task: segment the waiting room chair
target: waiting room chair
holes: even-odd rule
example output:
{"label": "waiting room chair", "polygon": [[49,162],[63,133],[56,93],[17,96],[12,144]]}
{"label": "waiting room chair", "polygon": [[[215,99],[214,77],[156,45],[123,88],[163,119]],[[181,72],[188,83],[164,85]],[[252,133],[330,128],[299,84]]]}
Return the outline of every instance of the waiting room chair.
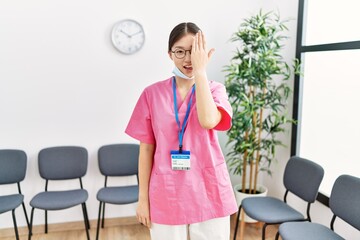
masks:
{"label": "waiting room chair", "polygon": [[120,186],[108,186],[108,177],[119,177],[136,175],[138,182],[138,168],[139,146],[138,144],[127,144],[113,144],[100,147],[98,151],[98,161],[101,174],[105,176],[104,187],[99,190],[97,194],[97,198],[99,201],[99,207],[96,238],[97,240],[99,237],[101,214],[102,212],[102,228],[104,227],[105,205],[107,203],[119,205],[122,204],[130,204],[138,201],[138,194],[139,190],[138,185]]}
{"label": "waiting room chair", "polygon": [[[283,200],[268,196],[264,197],[250,197],[243,199],[238,211],[236,225],[234,233],[234,240],[236,239],[236,237],[239,221],[239,217],[242,210],[251,218],[264,223],[262,230],[262,239],[265,240],[266,226],[274,224],[279,224],[290,221],[311,221],[310,214],[310,206],[315,201],[318,194],[318,190],[324,174],[323,168],[319,165],[309,160],[300,157],[292,156],[286,165],[283,178],[283,183],[286,189]],[[307,202],[307,217],[305,218],[302,213],[296,210],[287,203],[287,196],[289,192]],[[240,231],[244,231],[243,227]]]}
{"label": "waiting room chair", "polygon": [[12,215],[16,239],[19,240],[18,228],[17,227],[15,212],[16,208],[22,205],[26,220],[28,228],[29,226],[29,222],[26,210],[24,203],[24,196],[21,191],[20,182],[24,180],[26,174],[27,162],[27,157],[25,152],[21,150],[11,149],[2,149],[0,152],[0,185],[17,184],[18,193],[14,194],[4,195],[0,195],[0,214],[10,211],[12,211]]}
{"label": "waiting room chair", "polygon": [[[30,202],[32,208],[31,213],[29,235],[29,240],[31,240],[34,209],[41,209],[45,211],[45,233],[48,233],[47,212],[51,211],[67,209],[78,205],[82,206],[83,215],[84,219],[87,238],[88,240],[90,239],[88,230],[90,226],[85,202],[88,198],[88,194],[87,190],[83,189],[82,178],[87,173],[88,157],[88,153],[85,148],[76,146],[60,146],[56,147],[52,147],[43,149],[39,152],[38,159],[38,164],[40,176],[45,180],[45,191],[35,195]],[[52,191],[48,191],[48,185],[50,181],[70,180],[72,179],[79,179],[80,183],[80,187],[76,189]]]}
{"label": "waiting room chair", "polygon": [[333,186],[329,201],[329,206],[333,214],[333,216],[330,224],[330,228],[326,227],[322,224],[306,222],[290,222],[281,224],[276,238],[277,240],[280,235],[283,240],[344,240],[341,236],[334,232],[334,223],[336,218],[338,217],[346,222],[358,230],[360,230],[360,178],[348,175],[342,175],[338,177]]}

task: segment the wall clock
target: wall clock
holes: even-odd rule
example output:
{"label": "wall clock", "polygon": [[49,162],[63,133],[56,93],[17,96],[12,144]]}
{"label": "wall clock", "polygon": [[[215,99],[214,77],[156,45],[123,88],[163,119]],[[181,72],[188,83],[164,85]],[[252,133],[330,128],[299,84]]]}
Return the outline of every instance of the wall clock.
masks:
{"label": "wall clock", "polygon": [[139,51],[143,46],[145,42],[145,33],[141,24],[135,20],[129,19],[125,19],[120,21],[115,24],[112,30],[112,42],[115,47],[119,51],[124,54],[132,54]]}

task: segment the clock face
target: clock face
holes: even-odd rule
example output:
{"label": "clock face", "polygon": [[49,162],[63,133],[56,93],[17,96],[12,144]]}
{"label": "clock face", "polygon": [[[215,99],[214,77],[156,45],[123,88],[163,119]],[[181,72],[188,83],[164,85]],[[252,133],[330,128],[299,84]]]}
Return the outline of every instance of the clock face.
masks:
{"label": "clock face", "polygon": [[140,23],[134,20],[129,19],[125,19],[116,23],[113,28],[112,33],[112,41],[116,49],[118,49],[121,53],[128,54],[132,54],[140,50],[143,46],[145,42],[145,34],[143,28]]}

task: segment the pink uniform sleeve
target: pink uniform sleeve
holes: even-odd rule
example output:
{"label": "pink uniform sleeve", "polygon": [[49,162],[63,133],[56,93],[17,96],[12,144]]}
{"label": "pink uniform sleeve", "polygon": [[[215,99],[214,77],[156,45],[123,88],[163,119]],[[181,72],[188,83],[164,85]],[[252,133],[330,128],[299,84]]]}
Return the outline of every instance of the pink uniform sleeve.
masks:
{"label": "pink uniform sleeve", "polygon": [[131,117],[125,131],[128,135],[140,141],[149,144],[155,144],[155,140],[152,125],[151,115],[147,96],[146,91],[143,91],[134,109]]}
{"label": "pink uniform sleeve", "polygon": [[232,122],[232,108],[228,100],[228,98],[225,87],[223,84],[217,83],[213,90],[212,89],[212,94],[214,101],[222,115],[221,121],[218,124],[214,129],[217,130],[221,131],[225,131],[231,128]]}

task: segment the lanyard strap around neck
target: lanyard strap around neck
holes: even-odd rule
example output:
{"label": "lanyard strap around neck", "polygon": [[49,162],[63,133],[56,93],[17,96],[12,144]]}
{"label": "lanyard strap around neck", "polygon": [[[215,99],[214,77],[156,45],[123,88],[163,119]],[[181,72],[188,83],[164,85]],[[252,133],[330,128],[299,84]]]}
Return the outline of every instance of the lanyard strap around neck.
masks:
{"label": "lanyard strap around neck", "polygon": [[174,105],[175,117],[178,127],[179,131],[178,132],[179,146],[179,150],[180,154],[182,151],[182,147],[183,137],[186,125],[188,120],[191,107],[192,103],[192,99],[195,91],[195,84],[192,88],[192,89],[189,102],[187,106],[187,108],[184,120],[182,126],[180,126],[180,122],[178,112],[177,100],[176,93],[176,85],[175,76],[173,79],[173,87]]}

